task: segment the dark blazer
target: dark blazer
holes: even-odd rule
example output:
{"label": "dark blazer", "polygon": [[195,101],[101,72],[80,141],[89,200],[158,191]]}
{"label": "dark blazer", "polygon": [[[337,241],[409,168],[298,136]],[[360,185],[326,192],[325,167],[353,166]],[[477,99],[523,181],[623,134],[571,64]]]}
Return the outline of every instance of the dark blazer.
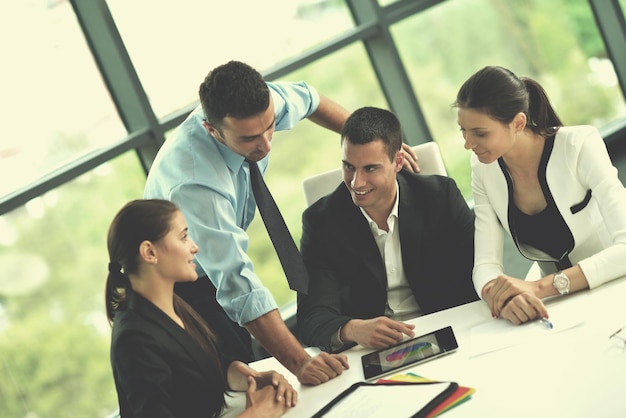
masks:
{"label": "dark blazer", "polygon": [[[316,202],[304,212],[301,251],[310,276],[309,294],[298,294],[298,327],[302,341],[307,345],[319,347],[326,351],[331,351],[331,338],[343,324],[354,318],[367,319],[384,315],[387,298],[387,280],[384,264],[368,224],[358,207],[353,202],[346,186],[342,183],[334,192]],[[472,283],[474,217],[453,180],[443,176],[418,175],[402,170],[397,176],[400,193],[398,217],[403,264],[408,282],[423,313],[427,314],[479,299]],[[352,344],[341,348],[349,348]]]}
{"label": "dark blazer", "polygon": [[111,343],[111,362],[122,418],[133,417],[209,417],[214,411],[219,410],[224,399],[225,382],[220,378],[219,367],[192,337],[155,305],[137,293],[130,291],[127,296],[127,308],[119,310],[115,315]]}

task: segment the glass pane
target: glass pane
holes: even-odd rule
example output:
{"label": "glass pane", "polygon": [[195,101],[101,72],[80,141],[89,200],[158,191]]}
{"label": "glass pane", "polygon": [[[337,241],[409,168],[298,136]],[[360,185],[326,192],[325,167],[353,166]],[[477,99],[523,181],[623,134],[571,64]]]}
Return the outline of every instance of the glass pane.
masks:
{"label": "glass pane", "polygon": [[443,3],[394,25],[392,31],[432,133],[439,144],[450,175],[455,178],[467,198],[471,195],[470,182],[469,152],[465,150],[456,122],[456,110],[450,107],[462,83],[474,72],[486,65],[503,65],[521,76],[529,76],[539,81],[545,88],[557,112],[566,125],[591,124],[600,127],[625,116],[624,99],[619,88],[612,63],[608,60],[588,2],[572,0],[556,0],[547,2],[513,2],[506,0],[458,0]]}
{"label": "glass pane", "polygon": [[389,5],[401,1],[399,0],[378,0],[379,5],[380,7],[384,7]]}
{"label": "glass pane", "polygon": [[[301,183],[304,178],[322,172],[341,167],[340,135],[320,127],[309,121],[302,121],[292,130],[279,132],[274,135],[270,164],[266,177],[269,188],[278,204],[295,241],[299,245],[301,234],[301,216],[306,207]],[[296,72],[287,75],[280,79],[291,81],[305,81],[315,87],[319,93],[335,101],[351,111],[365,105],[388,107],[381,91],[362,44],[356,44],[320,60]],[[289,289],[285,277],[258,212],[249,229],[250,240],[249,253],[255,264],[255,269],[263,281],[272,291],[280,307],[295,300],[295,293]]]}
{"label": "glass pane", "polygon": [[0,417],[104,417],[117,409],[117,400],[109,360],[110,329],[105,315],[104,294],[108,257],[106,247],[107,229],[115,214],[126,202],[142,195],[145,176],[134,152],[130,152],[98,167],[92,171],[0,217],[0,377]]}
{"label": "glass pane", "polygon": [[108,4],[136,69],[157,115],[161,117],[196,101],[199,84],[211,68],[233,59],[243,61],[262,71],[275,65],[352,27],[353,23],[343,1],[323,2],[307,0],[274,0],[260,1],[238,0],[221,1],[185,0],[162,2],[147,0],[107,0]]}
{"label": "glass pane", "polygon": [[123,137],[126,133],[98,72],[69,2],[21,0],[0,1],[0,53],[3,58],[3,74],[0,80],[0,111],[5,122],[0,142],[0,196],[5,195],[41,177],[55,168],[92,150],[112,143]]}

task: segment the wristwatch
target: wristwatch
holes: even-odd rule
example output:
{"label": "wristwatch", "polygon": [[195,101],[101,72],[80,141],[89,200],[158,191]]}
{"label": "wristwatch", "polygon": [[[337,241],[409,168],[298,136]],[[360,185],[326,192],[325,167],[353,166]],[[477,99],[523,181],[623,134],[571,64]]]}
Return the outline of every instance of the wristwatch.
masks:
{"label": "wristwatch", "polygon": [[553,280],[553,285],[556,290],[562,295],[568,294],[570,290],[570,281],[566,274],[561,271],[555,273]]}

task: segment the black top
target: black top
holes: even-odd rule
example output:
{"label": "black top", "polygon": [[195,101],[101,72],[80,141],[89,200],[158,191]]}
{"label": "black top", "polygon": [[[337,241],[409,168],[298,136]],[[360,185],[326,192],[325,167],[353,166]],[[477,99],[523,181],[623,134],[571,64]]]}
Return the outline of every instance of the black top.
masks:
{"label": "black top", "polygon": [[127,307],[116,312],[112,331],[111,360],[120,409],[121,418],[172,418],[176,417],[195,418],[204,418],[218,415],[223,405],[226,383],[219,370],[221,365],[214,361],[188,333],[157,307],[139,294],[130,290],[127,294]]}
{"label": "black top", "polygon": [[522,212],[512,201],[511,210],[511,217],[517,228],[517,237],[519,242],[531,246],[548,254],[558,260],[562,259],[569,249],[570,233],[568,228],[563,219],[554,205],[548,204],[544,210],[534,215],[529,215]]}
{"label": "black top", "polygon": [[[523,256],[532,260],[545,261],[553,261],[557,270],[562,270],[572,266],[568,256],[575,245],[574,238],[569,228],[557,207],[547,182],[546,173],[547,165],[554,146],[555,135],[545,139],[544,147],[537,173],[540,186],[547,204],[546,209],[539,214],[532,216],[526,215],[519,211],[514,202],[514,188],[512,179],[503,158],[499,157],[498,162],[507,182],[509,197],[508,222],[511,235],[518,249]],[[524,247],[532,247],[543,252],[554,260],[542,260],[536,256],[527,252]]]}

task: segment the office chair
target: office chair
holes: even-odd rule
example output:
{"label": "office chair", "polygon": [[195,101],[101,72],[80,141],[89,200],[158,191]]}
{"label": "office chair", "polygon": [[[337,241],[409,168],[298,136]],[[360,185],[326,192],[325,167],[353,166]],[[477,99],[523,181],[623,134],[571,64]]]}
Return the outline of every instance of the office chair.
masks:
{"label": "office chair", "polygon": [[[331,192],[343,181],[342,170],[339,168],[308,177],[303,180],[302,185],[304,192],[305,202],[307,207]],[[448,175],[444,165],[438,145],[434,142],[429,142],[412,147],[418,156],[418,163],[421,170],[421,174],[429,174]]]}

